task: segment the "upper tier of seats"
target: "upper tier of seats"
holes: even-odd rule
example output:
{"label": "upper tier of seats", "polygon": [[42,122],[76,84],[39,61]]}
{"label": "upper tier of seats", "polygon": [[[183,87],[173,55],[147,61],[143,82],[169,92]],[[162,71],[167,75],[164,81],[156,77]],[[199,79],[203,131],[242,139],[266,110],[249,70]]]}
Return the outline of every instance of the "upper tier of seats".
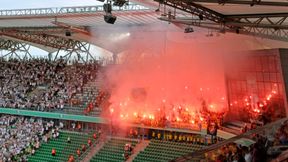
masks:
{"label": "upper tier of seats", "polygon": [[[79,112],[83,114],[90,101],[94,101],[98,93],[98,89],[94,86],[96,77],[99,70],[100,66],[97,62],[93,62],[84,64],[76,63],[72,64],[68,64],[62,60],[52,62],[44,59],[34,59],[32,60],[0,60],[0,68],[1,72],[0,77],[0,107],[37,110],[40,111],[58,111],[60,110],[64,112],[70,113],[69,107],[72,107],[72,113],[80,114]],[[95,108],[93,115],[99,115],[99,111]],[[80,111],[74,108],[80,108]]]}

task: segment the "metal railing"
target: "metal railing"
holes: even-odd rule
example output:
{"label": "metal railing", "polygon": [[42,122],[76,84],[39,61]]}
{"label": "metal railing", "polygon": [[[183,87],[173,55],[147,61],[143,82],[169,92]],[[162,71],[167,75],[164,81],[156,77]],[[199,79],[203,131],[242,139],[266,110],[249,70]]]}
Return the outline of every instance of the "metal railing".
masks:
{"label": "metal railing", "polygon": [[[97,5],[99,6],[79,6],[71,7],[51,8],[42,8],[22,9],[2,10],[0,10],[0,17],[25,16],[55,16],[59,15],[76,14],[80,14],[95,13],[104,11],[104,10],[103,6]],[[113,6],[112,9],[114,11],[132,11],[143,10],[147,10],[150,8],[137,4],[130,3],[129,5],[125,5],[122,7]]]}

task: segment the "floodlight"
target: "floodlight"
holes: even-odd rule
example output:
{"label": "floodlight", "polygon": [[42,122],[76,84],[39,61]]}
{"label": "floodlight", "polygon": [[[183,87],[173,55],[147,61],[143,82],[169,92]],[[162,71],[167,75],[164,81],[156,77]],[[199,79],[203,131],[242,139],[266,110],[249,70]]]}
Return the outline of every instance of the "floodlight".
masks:
{"label": "floodlight", "polygon": [[109,24],[114,24],[117,18],[117,17],[111,14],[108,14],[104,15],[104,21]]}
{"label": "floodlight", "polygon": [[194,29],[191,27],[189,26],[184,29],[184,33],[190,33],[194,32]]}

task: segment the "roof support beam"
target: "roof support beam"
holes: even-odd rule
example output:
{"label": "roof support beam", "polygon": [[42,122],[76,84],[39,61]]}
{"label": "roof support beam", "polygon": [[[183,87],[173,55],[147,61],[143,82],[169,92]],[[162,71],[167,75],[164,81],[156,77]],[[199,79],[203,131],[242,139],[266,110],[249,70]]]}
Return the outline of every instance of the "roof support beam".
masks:
{"label": "roof support beam", "polygon": [[73,32],[78,32],[83,34],[90,35],[90,32],[88,31],[83,27],[78,26],[74,26],[69,24],[57,21],[55,21],[51,22],[51,23],[63,28],[67,29],[68,30],[75,31]]}
{"label": "roof support beam", "polygon": [[207,19],[214,22],[221,23],[225,20],[224,15],[200,5],[195,3],[191,1],[185,0],[154,0],[156,1],[163,4],[180,10],[196,15],[201,16],[199,15],[203,16],[204,19]]}
{"label": "roof support beam", "polygon": [[25,43],[12,40],[4,39],[0,38],[0,50],[2,50],[6,51],[0,58],[11,58],[15,57],[21,60],[25,60],[29,58],[32,58],[31,54],[29,53],[30,45]]}
{"label": "roof support beam", "polygon": [[[180,10],[184,11],[193,15],[198,15],[200,20],[189,20],[177,19],[176,15],[163,17],[159,18],[162,20],[171,22],[197,26],[203,27],[203,23],[210,23],[211,28],[215,28],[215,24],[219,30],[234,31],[238,33],[261,37],[266,38],[279,40],[284,41],[288,41],[288,25],[286,20],[288,20],[288,13],[278,13],[256,14],[252,14],[230,15],[224,15],[207,8],[196,2],[204,2],[204,0],[155,0],[162,4],[167,5]],[[232,0],[217,0],[217,3],[220,2],[222,3],[227,2],[239,2]],[[258,3],[263,2],[258,0],[249,0],[250,4],[252,1]],[[216,0],[212,0],[208,2],[216,2]],[[201,22],[200,17],[204,18]],[[212,25],[212,21],[214,24]],[[248,2],[248,0],[245,1]]]}
{"label": "roof support beam", "polygon": [[[288,12],[286,13],[273,13],[257,14],[245,14],[229,15],[225,15],[225,18],[235,19],[236,18],[254,18],[269,17],[286,17],[288,16]],[[288,11],[288,8],[287,9]]]}
{"label": "roof support beam", "polygon": [[[33,33],[25,32],[17,30],[2,30],[2,32],[0,32],[0,35],[29,42],[38,44],[58,49],[56,55],[50,54],[50,56],[49,56],[51,60],[55,60],[59,58],[58,55],[59,51],[64,51],[67,53],[65,56],[61,57],[67,61],[75,54],[78,56],[76,60],[84,62],[88,62],[90,60],[96,60],[92,55],[90,52],[90,45],[89,43],[71,39],[69,38],[52,35],[46,34]],[[31,56],[29,52],[28,53],[29,48],[23,48],[25,47],[22,42],[15,43],[16,41],[9,40],[3,41],[2,42],[0,38],[0,48],[2,48],[7,50],[11,50],[12,51],[6,55],[13,56],[11,55],[15,54],[15,56],[19,56],[13,51],[21,50],[27,53],[24,57],[24,58],[28,57],[26,55],[27,55]],[[19,47],[20,48],[15,49],[15,47]],[[22,50],[22,48],[24,49],[26,50]]]}
{"label": "roof support beam", "polygon": [[[36,17],[47,16],[52,16],[71,15],[93,14],[101,12],[104,12],[104,9],[102,5],[97,5],[99,6],[78,6],[72,7],[52,8],[42,8],[24,9],[20,9],[4,10],[0,10],[0,13],[1,19],[14,17],[25,16],[32,16]],[[148,8],[140,5],[138,4],[129,4],[129,5],[121,7],[113,6],[113,11],[131,11],[148,10]]]}
{"label": "roof support beam", "polygon": [[276,24],[264,24],[250,23],[246,22],[248,23],[242,22],[226,22],[225,25],[233,26],[236,27],[240,27],[240,28],[244,27],[248,27],[263,28],[271,28],[276,30],[281,29],[288,29],[288,25],[284,25],[280,26]]}
{"label": "roof support beam", "polygon": [[272,0],[268,1],[254,0],[191,0],[194,2],[205,3],[209,3],[226,4],[234,4],[251,5],[249,6],[253,5],[257,5],[274,6],[279,6],[283,7],[284,6],[288,6],[288,2],[280,2],[270,1]]}
{"label": "roof support beam", "polygon": [[163,21],[172,22],[170,23],[178,24],[191,25],[204,28],[207,28],[217,32],[223,33],[228,32],[241,34],[253,36],[257,36],[263,38],[271,39],[275,40],[284,41],[288,42],[288,25],[282,26],[286,28],[271,28],[276,26],[274,25],[259,25],[255,24],[255,25],[250,24],[248,25],[244,23],[231,22],[226,24],[226,26],[217,23],[211,22],[200,22],[199,20],[191,19],[183,19],[179,18],[175,19],[169,19],[166,17],[160,17],[159,19]]}
{"label": "roof support beam", "polygon": [[73,49],[75,43],[79,42],[79,41],[71,39],[53,35],[46,34],[32,33],[24,32],[16,30],[2,30],[0,33],[0,35],[2,35],[14,38],[21,40],[38,44],[50,47],[57,49]]}

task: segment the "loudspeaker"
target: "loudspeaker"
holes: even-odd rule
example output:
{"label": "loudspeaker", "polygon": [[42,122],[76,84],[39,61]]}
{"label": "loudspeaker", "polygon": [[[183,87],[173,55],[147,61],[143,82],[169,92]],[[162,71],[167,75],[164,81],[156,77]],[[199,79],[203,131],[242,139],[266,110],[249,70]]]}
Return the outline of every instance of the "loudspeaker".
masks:
{"label": "loudspeaker", "polygon": [[103,6],[104,10],[106,13],[110,13],[111,15],[112,9],[112,5],[109,3],[105,3]]}
{"label": "loudspeaker", "polygon": [[204,16],[201,14],[200,13],[199,18],[200,20],[204,20]]}
{"label": "loudspeaker", "polygon": [[187,27],[184,29],[184,33],[190,33],[194,32],[194,29],[191,27]]}
{"label": "loudspeaker", "polygon": [[160,3],[161,4],[165,3],[164,2],[164,0],[153,0]]}
{"label": "loudspeaker", "polygon": [[71,32],[70,31],[66,31],[65,34],[65,36],[71,36]]}
{"label": "loudspeaker", "polygon": [[114,1],[113,5],[116,6],[117,6],[121,7],[125,5],[128,1],[124,0],[114,0]]}
{"label": "loudspeaker", "polygon": [[104,15],[104,20],[105,22],[110,24],[114,24],[117,18],[116,16],[112,15]]}

